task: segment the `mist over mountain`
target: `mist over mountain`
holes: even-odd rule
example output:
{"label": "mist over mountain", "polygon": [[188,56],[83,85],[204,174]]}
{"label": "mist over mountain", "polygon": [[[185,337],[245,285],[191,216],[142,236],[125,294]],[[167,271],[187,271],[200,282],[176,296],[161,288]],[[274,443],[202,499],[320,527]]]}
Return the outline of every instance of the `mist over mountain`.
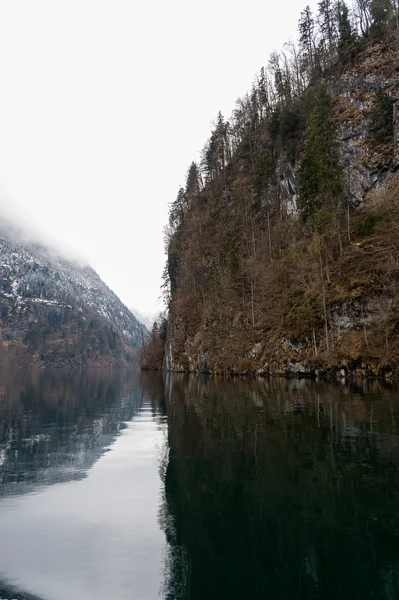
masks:
{"label": "mist over mountain", "polygon": [[154,323],[157,319],[159,315],[159,313],[144,313],[132,307],[131,311],[135,316],[138,320],[141,323],[149,330],[151,329]]}
{"label": "mist over mountain", "polygon": [[134,353],[141,343],[145,328],[91,267],[63,257],[56,251],[40,243],[29,232],[20,229],[9,220],[0,217],[0,309],[1,313],[0,346],[0,365],[6,366],[15,365],[23,366],[32,365],[67,366],[94,365],[98,366],[127,364],[134,360]]}

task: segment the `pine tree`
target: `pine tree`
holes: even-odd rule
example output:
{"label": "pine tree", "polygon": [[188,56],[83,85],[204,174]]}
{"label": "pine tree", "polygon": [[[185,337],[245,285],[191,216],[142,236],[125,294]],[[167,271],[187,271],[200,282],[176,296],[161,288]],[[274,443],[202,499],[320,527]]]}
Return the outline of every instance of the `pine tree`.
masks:
{"label": "pine tree", "polygon": [[218,173],[217,150],[217,136],[215,131],[213,131],[209,139],[205,145],[202,151],[201,156],[201,167],[204,174],[205,180],[207,182],[213,181]]}
{"label": "pine tree", "polygon": [[306,69],[313,66],[314,62],[314,19],[310,7],[308,5],[301,13],[299,23],[299,39],[301,50],[303,67]]}
{"label": "pine tree", "polygon": [[331,99],[327,92],[326,88],[321,88],[316,99],[312,113],[309,120],[309,130],[304,154],[299,174],[299,185],[300,207],[304,220],[311,220],[313,225],[318,212],[322,210],[326,213],[336,210],[336,202],[342,192],[342,177],[341,170],[338,165],[339,155],[335,127],[332,116],[332,104]]}
{"label": "pine tree", "polygon": [[201,187],[200,172],[197,164],[193,161],[190,166],[187,173],[186,184],[185,190],[188,202],[193,198],[199,194]]}
{"label": "pine tree", "polygon": [[224,118],[220,110],[217,119],[216,129],[215,131],[217,142],[217,159],[220,166],[223,171],[225,167],[227,160],[227,123],[225,123]]}
{"label": "pine tree", "polygon": [[264,66],[262,67],[259,74],[257,84],[257,92],[260,110],[261,118],[262,118],[268,113],[270,109],[268,88],[267,79]]}
{"label": "pine tree", "polygon": [[393,137],[394,129],[393,117],[394,103],[395,103],[393,99],[381,90],[380,90],[377,96],[377,101],[374,106],[371,115],[372,128],[373,134],[376,140],[382,142],[386,141]]}
{"label": "pine tree", "polygon": [[318,5],[319,11],[319,17],[320,27],[323,37],[325,44],[330,51],[336,44],[337,35],[336,18],[333,2],[332,0],[320,0]]}
{"label": "pine tree", "polygon": [[356,35],[352,27],[349,15],[349,11],[348,7],[343,0],[338,2],[337,7],[338,31],[338,46],[341,53],[345,53],[355,41]]}
{"label": "pine tree", "polygon": [[181,224],[183,220],[187,207],[187,197],[186,192],[181,186],[175,201],[171,205],[169,213],[169,224],[172,229],[177,229]]}

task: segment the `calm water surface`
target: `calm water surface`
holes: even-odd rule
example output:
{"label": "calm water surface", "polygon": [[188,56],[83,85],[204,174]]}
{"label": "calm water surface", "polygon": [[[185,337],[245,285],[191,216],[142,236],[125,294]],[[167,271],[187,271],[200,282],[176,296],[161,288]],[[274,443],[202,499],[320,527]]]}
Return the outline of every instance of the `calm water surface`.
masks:
{"label": "calm water surface", "polygon": [[396,387],[376,382],[362,385],[275,380],[230,380],[177,376],[162,379],[159,375],[99,370],[82,372],[67,371],[0,373],[0,599],[62,600],[241,599],[398,599],[399,591],[399,393]]}

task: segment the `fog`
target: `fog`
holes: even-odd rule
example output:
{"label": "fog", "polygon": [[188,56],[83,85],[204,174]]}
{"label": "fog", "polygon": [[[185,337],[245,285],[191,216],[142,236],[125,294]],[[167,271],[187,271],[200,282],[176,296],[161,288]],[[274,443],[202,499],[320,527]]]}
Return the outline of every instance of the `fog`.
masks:
{"label": "fog", "polygon": [[257,71],[265,64],[271,51],[279,48],[290,36],[294,37],[302,3],[290,0],[283,4],[252,0],[245,3],[223,0],[205,0],[199,4],[180,0],[145,2],[126,0],[34,0],[3,0],[0,4],[0,208],[38,236],[69,255],[91,264],[125,304],[148,316],[163,308],[159,301],[161,278],[164,263],[163,234],[169,203],[173,201],[191,160],[196,159],[209,134],[211,124],[220,109],[228,117],[237,99],[248,91]]}

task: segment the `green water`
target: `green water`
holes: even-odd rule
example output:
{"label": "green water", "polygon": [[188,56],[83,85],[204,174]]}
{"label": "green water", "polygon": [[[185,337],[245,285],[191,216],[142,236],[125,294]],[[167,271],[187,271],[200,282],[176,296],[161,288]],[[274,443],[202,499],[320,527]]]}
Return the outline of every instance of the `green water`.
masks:
{"label": "green water", "polygon": [[169,599],[393,599],[399,598],[399,394],[396,386],[375,382],[362,385],[306,381],[225,379],[179,376],[163,378],[156,374],[121,371],[26,373],[0,373],[0,599],[38,598],[42,600]]}

